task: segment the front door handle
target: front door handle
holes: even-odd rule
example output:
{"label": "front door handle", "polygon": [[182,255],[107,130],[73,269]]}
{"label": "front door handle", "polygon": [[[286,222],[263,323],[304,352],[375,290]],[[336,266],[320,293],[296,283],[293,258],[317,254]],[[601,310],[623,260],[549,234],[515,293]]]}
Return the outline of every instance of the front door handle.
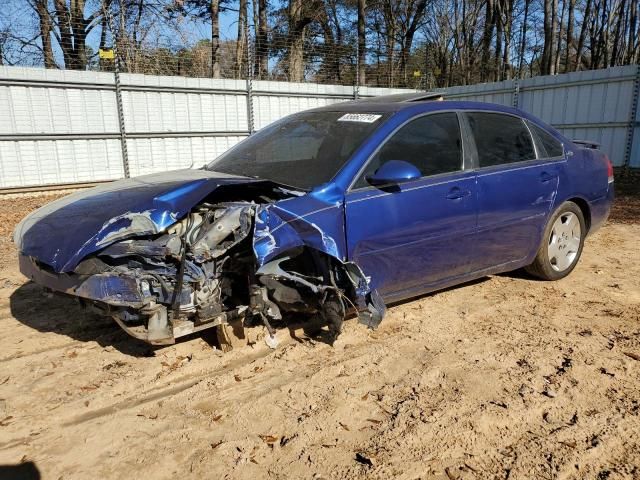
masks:
{"label": "front door handle", "polygon": [[540,175],[540,179],[542,183],[546,183],[558,177],[559,176],[555,174],[551,174],[547,172],[542,172]]}
{"label": "front door handle", "polygon": [[468,195],[470,195],[470,190],[462,189],[458,187],[452,187],[446,196],[447,199],[454,200],[462,198]]}

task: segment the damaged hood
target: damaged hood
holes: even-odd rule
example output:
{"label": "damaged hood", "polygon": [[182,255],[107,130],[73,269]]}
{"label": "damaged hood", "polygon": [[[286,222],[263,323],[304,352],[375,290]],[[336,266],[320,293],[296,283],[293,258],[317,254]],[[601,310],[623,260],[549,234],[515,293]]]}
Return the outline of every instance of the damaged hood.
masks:
{"label": "damaged hood", "polygon": [[158,233],[175,223],[208,195],[221,186],[245,183],[254,183],[264,181],[245,177],[234,176],[203,170],[178,170],[117,181],[71,195],[46,205],[28,216],[19,223],[14,232],[14,240],[23,255],[33,257],[59,273],[72,271],[84,257],[113,243],[134,236]]}

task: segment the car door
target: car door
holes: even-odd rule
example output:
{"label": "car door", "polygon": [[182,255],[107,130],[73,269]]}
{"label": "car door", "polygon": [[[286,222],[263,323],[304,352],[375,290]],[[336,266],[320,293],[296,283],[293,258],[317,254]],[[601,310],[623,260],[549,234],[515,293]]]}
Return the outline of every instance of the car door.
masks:
{"label": "car door", "polygon": [[475,271],[524,260],[537,250],[545,223],[557,191],[559,176],[559,158],[545,158],[545,154],[539,153],[529,128],[523,119],[517,116],[492,112],[468,112],[464,114],[475,149],[477,162],[478,232],[475,255],[472,261]]}
{"label": "car door", "polygon": [[[356,262],[371,279],[372,285],[386,298],[401,297],[409,291],[424,289],[468,272],[476,224],[476,198],[475,173],[464,168],[462,141],[458,116],[454,111],[426,115],[410,120],[392,134],[371,158],[345,198],[346,232],[349,258]],[[390,160],[404,160],[416,166],[422,174],[421,178],[386,188],[373,187],[367,183],[366,176],[375,172],[381,165]]]}

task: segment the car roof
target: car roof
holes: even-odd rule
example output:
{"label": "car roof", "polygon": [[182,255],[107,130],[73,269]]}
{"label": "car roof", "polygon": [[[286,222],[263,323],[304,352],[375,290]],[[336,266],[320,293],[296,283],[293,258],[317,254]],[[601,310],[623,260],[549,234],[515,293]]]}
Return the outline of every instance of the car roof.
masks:
{"label": "car roof", "polygon": [[[420,94],[405,94],[374,97],[351,101],[336,103],[311,110],[314,111],[352,112],[357,113],[393,113],[406,110],[413,110],[413,114],[443,110],[483,110],[514,114],[526,118],[533,118],[525,112],[516,108],[490,103],[481,102],[446,100],[442,100],[442,94],[424,92]],[[434,99],[424,99],[420,98],[429,95]]]}

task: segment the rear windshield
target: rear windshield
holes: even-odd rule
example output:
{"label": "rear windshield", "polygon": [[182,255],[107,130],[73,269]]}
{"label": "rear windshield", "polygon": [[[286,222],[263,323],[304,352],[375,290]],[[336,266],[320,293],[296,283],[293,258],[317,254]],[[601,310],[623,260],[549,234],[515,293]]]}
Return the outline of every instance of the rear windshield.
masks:
{"label": "rear windshield", "polygon": [[300,189],[307,190],[331,180],[349,159],[355,151],[385,119],[386,115],[377,113],[324,112],[304,112],[287,117],[260,130],[237,145],[206,166],[208,170],[269,180]]}

